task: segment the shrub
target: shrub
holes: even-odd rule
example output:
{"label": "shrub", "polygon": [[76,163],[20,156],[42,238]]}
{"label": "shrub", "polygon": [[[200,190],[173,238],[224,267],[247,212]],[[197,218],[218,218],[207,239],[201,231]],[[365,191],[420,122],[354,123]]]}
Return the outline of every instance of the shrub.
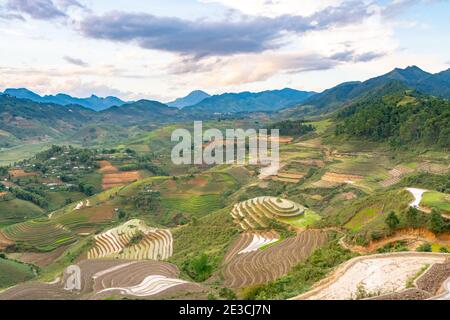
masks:
{"label": "shrub", "polygon": [[421,252],[432,252],[432,246],[428,243],[424,243],[420,245],[416,250],[416,251]]}
{"label": "shrub", "polygon": [[213,266],[210,261],[209,257],[205,253],[201,253],[201,254],[194,258],[190,260],[185,261],[182,267],[183,271],[184,271],[193,279],[199,282],[201,282],[209,278],[213,270]]}
{"label": "shrub", "polygon": [[385,220],[386,225],[392,230],[396,228],[399,224],[400,223],[399,219],[395,213],[396,212],[391,211],[388,215]]}

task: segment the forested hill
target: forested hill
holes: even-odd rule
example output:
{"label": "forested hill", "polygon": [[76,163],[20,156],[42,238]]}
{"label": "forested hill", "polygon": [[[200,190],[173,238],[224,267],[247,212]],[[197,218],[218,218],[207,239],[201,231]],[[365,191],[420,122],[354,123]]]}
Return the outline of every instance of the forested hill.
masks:
{"label": "forested hill", "polygon": [[422,94],[412,90],[401,90],[401,91],[383,96],[376,96],[367,97],[352,104],[341,111],[337,115],[336,135],[347,135],[367,138],[376,141],[386,141],[395,147],[410,145],[426,147],[430,146],[448,149],[450,148],[450,101]]}

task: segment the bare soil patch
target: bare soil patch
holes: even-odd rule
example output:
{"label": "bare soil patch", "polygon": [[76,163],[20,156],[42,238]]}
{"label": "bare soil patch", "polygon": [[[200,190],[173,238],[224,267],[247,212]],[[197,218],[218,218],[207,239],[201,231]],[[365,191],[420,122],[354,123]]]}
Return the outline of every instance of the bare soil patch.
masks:
{"label": "bare soil patch", "polygon": [[24,253],[20,256],[19,260],[25,263],[30,263],[36,265],[40,267],[44,267],[50,264],[60,257],[66,249],[65,245],[64,247],[60,247],[53,251],[45,253],[38,253],[30,252]]}
{"label": "bare soil patch", "polygon": [[207,185],[208,184],[208,180],[202,177],[198,177],[191,179],[186,183],[190,185],[202,187]]}
{"label": "bare soil patch", "polygon": [[9,174],[14,178],[29,177],[33,176],[37,176],[38,174],[34,172],[26,172],[22,169],[13,169],[9,171]]}
{"label": "bare soil patch", "polygon": [[100,166],[99,172],[104,174],[111,173],[118,173],[119,171],[119,169],[111,164],[109,161],[103,160],[102,161],[98,161],[98,162]]}

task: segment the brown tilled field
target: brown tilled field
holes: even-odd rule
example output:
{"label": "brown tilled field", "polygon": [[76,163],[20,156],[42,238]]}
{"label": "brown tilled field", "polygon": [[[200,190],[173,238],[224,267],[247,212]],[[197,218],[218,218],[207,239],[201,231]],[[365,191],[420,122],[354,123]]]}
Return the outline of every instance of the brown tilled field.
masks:
{"label": "brown tilled field", "polygon": [[[170,279],[177,279],[179,274],[178,268],[174,265],[169,263],[152,261],[142,261],[140,262],[133,262],[124,264],[123,267],[119,266],[105,270],[93,275],[93,289],[95,293],[92,298],[96,299],[100,299],[113,294],[118,294],[122,291],[118,288],[123,288],[135,287],[142,284],[147,277],[154,276],[163,276]],[[166,289],[161,288],[154,290],[150,296],[154,298],[156,296],[160,298],[168,295],[175,296],[184,293],[199,292],[203,291],[202,287],[198,284],[186,282]],[[113,290],[108,290],[111,288],[117,288]],[[107,291],[101,292],[106,289]],[[165,290],[158,291],[161,289]]]}
{"label": "brown tilled field", "polygon": [[0,300],[76,300],[80,298],[79,296],[63,289],[60,284],[49,284],[33,282],[34,283],[26,283],[18,285],[10,289],[0,293]]}
{"label": "brown tilled field", "polygon": [[238,252],[247,247],[251,242],[253,238],[252,233],[245,233],[240,236],[225,257],[222,272],[225,286],[233,288],[237,288],[265,283],[272,281],[288,273],[293,266],[308,258],[311,253],[318,247],[324,244],[327,240],[327,233],[319,230],[307,230],[299,233],[296,237],[290,238],[275,244],[265,249],[243,254],[238,254]]}
{"label": "brown tilled field", "polygon": [[14,178],[19,178],[26,177],[37,176],[37,173],[32,172],[28,173],[26,172],[22,169],[13,169],[9,171],[9,174]]}
{"label": "brown tilled field", "polygon": [[103,173],[102,183],[102,187],[104,190],[112,188],[117,187],[123,186],[129,183],[134,182],[140,179],[140,173],[137,171],[131,171],[121,172],[118,168],[114,166],[108,161],[99,161],[100,167],[99,172]]}
{"label": "brown tilled field", "polygon": [[123,186],[129,183],[134,182],[140,179],[140,173],[137,171],[130,171],[128,172],[114,173],[106,174],[103,176],[102,183],[102,188],[105,189],[109,189],[114,187]]}
{"label": "brown tilled field", "polygon": [[102,161],[98,161],[98,162],[100,166],[99,172],[103,174],[112,173],[118,173],[119,171],[119,169],[111,164],[109,161],[103,160]]}
{"label": "brown tilled field", "polygon": [[89,222],[100,222],[109,221],[113,219],[115,211],[114,212],[115,207],[110,205],[98,205],[100,206],[92,207],[86,207],[79,210],[77,211],[81,214],[85,215],[89,217]]}
{"label": "brown tilled field", "polygon": [[0,300],[66,300],[89,299],[104,299],[111,296],[127,296],[147,299],[168,297],[173,298],[183,298],[190,294],[203,296],[205,291],[201,285],[178,279],[179,271],[175,265],[166,262],[117,260],[85,260],[78,263],[81,273],[81,290],[73,292],[64,290],[64,285],[66,280],[65,276],[58,278],[52,283],[31,282],[18,285],[0,293]]}
{"label": "brown tilled field", "polygon": [[191,179],[188,181],[187,182],[188,185],[190,185],[202,187],[207,185],[208,184],[208,180],[202,177],[197,177],[192,179]]}
{"label": "brown tilled field", "polygon": [[28,252],[21,254],[21,255],[18,260],[25,263],[30,263],[38,266],[39,267],[43,267],[47,266],[53,262],[62,255],[67,248],[66,246],[62,246],[50,252],[42,253]]}

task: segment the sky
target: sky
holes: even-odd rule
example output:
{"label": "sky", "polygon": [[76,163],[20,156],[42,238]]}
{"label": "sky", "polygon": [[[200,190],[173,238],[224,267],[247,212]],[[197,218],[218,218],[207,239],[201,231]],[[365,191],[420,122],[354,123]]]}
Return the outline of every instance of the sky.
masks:
{"label": "sky", "polygon": [[290,88],[319,92],[346,81],[363,80],[385,73],[395,68],[416,65],[429,72],[435,73],[450,68],[450,1],[438,0],[179,0],[0,0],[0,90],[25,87],[40,94],[67,93],[78,97],[114,95],[126,100],[151,99],[167,102],[199,88],[213,95],[227,92],[256,91]]}

